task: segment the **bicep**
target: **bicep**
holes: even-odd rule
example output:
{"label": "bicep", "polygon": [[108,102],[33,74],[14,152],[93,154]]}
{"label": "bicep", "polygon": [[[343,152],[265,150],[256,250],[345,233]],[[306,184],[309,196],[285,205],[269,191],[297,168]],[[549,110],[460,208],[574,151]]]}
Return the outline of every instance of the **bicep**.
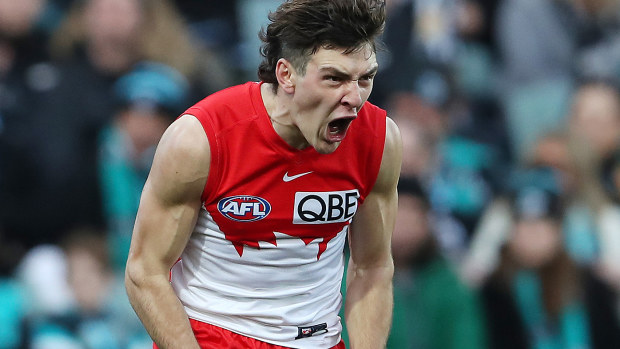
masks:
{"label": "bicep", "polygon": [[209,156],[208,141],[197,120],[189,115],[174,122],[163,136],[158,147],[149,176],[143,190],[134,228],[129,257],[130,261],[139,263],[147,274],[156,274],[167,273],[170,267],[176,262],[189,238],[201,207],[201,196],[208,172]]}
{"label": "bicep", "polygon": [[358,210],[352,222],[349,238],[351,253],[351,261],[358,267],[369,267],[386,263],[391,263],[391,237],[397,210],[397,185],[400,172],[402,153],[402,143],[398,129],[391,119],[387,119],[386,140],[380,170],[374,187]]}

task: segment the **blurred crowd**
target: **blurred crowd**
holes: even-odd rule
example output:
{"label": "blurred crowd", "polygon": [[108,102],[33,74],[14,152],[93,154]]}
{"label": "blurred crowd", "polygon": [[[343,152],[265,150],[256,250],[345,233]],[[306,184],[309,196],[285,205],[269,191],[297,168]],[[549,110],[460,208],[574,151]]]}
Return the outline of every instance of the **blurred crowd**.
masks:
{"label": "blurred crowd", "polygon": [[[620,0],[387,0],[388,20],[378,56],[380,69],[370,101],[386,109],[401,129],[404,147],[398,216],[393,237],[395,310],[388,349],[516,348],[557,349],[620,348],[620,69]],[[266,22],[266,14],[280,4],[280,0],[195,1],[191,0],[0,0],[0,310],[0,348],[139,349],[153,347],[125,297],[122,277],[140,194],[149,170],[156,145],[163,131],[184,109],[214,91],[256,78],[256,68],[260,59],[257,32]]]}

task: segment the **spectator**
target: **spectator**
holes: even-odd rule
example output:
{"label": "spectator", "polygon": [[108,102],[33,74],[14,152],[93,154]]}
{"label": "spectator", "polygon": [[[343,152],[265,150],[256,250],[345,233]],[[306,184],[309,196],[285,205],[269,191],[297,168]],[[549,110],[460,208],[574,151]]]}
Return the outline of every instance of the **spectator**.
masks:
{"label": "spectator", "polygon": [[100,349],[151,348],[151,341],[133,312],[122,287],[122,279],[115,276],[108,261],[108,246],[102,234],[88,229],[78,229],[67,234],[62,244],[62,263],[66,269],[66,279],[59,280],[67,285],[71,298],[71,304],[59,312],[34,312],[30,317],[26,327],[29,348],[79,348]]}
{"label": "spectator", "polygon": [[100,139],[99,178],[101,183],[104,213],[108,228],[111,246],[112,262],[115,270],[120,271],[124,269],[141,192],[149,172],[156,145],[166,128],[183,110],[187,102],[189,91],[189,85],[186,79],[173,68],[155,62],[143,62],[130,72],[119,79],[114,88],[117,105],[112,122],[102,133]]}
{"label": "spectator", "polygon": [[[568,127],[569,141],[568,145],[574,170],[575,186],[567,217],[567,237],[570,250],[577,259],[586,264],[600,264],[611,282],[620,286],[620,235],[617,230],[620,225],[620,210],[613,200],[613,192],[606,184],[604,178],[605,165],[611,161],[620,147],[620,95],[615,85],[596,80],[583,83],[576,92],[571,110],[570,121]],[[593,246],[590,251],[584,250],[584,237],[589,237]]]}
{"label": "spectator", "polygon": [[[459,268],[462,277],[466,283],[473,287],[478,288],[485,282],[487,278],[497,267],[500,257],[500,248],[507,240],[513,223],[510,205],[505,193],[509,189],[510,181],[506,179],[511,177],[515,170],[511,168],[512,172],[508,172],[508,176],[503,178],[504,184],[502,190],[498,192],[486,207],[479,222],[474,229],[471,243]],[[568,146],[568,136],[563,132],[553,132],[543,136],[534,147],[531,154],[525,160],[525,166],[553,168],[559,174],[558,178],[563,192],[568,193],[573,192],[575,185],[575,172]]]}
{"label": "spectator", "polygon": [[114,75],[127,71],[135,62],[147,59],[170,65],[184,74],[190,76],[194,71],[197,58],[192,39],[188,32],[183,19],[173,3],[166,0],[154,0],[146,2],[134,0],[127,1],[111,0],[88,0],[75,2],[65,20],[54,35],[51,52],[59,59],[88,59],[91,64],[102,72]]}
{"label": "spectator", "polygon": [[514,221],[509,236],[505,245],[499,267],[494,275],[484,286],[483,291],[491,343],[493,348],[591,348],[588,314],[584,299],[584,294],[579,271],[564,248],[562,236],[563,198],[554,172],[545,168],[527,170],[516,176],[510,196],[510,208]]}
{"label": "spectator", "polygon": [[394,284],[395,306],[392,330],[388,342],[388,348],[464,349],[469,348],[481,349],[486,348],[485,331],[480,304],[475,293],[461,283],[448,261],[442,257],[437,245],[430,222],[430,208],[428,200],[421,186],[414,180],[401,179],[399,186],[399,204],[397,220],[393,236],[392,247],[396,270]]}
{"label": "spectator", "polygon": [[[402,172],[404,176],[417,177],[428,190],[432,207],[435,212],[439,243],[443,251],[454,260],[460,259],[467,248],[474,228],[485,207],[499,188],[505,165],[500,146],[492,141],[493,136],[482,137],[482,130],[476,134],[467,130],[473,127],[460,125],[457,117],[439,109],[419,96],[409,93],[400,93],[393,96],[389,112],[399,125],[403,125],[403,148],[404,146]],[[486,123],[487,131],[496,135],[500,133],[493,123]]]}
{"label": "spectator", "polygon": [[[104,228],[100,190],[97,174],[97,136],[111,119],[114,110],[112,88],[114,81],[142,59],[166,62],[185,74],[192,74],[197,58],[190,37],[179,14],[171,3],[165,0],[142,1],[136,0],[90,0],[76,2],[53,36],[51,48],[57,64],[46,66],[38,82],[47,84],[47,88],[39,93],[23,108],[27,111],[16,125],[6,125],[6,134],[13,138],[11,144],[20,145],[6,150],[13,162],[6,168],[20,170],[3,181],[12,195],[6,198],[15,199],[7,203],[6,231],[31,246],[41,243],[56,243],[61,239],[61,235],[75,226],[82,225]],[[32,212],[36,212],[37,219],[31,219]]]}
{"label": "spectator", "polygon": [[515,152],[520,158],[529,153],[536,140],[545,133],[556,130],[564,124],[575,82],[583,79],[618,78],[620,71],[619,59],[620,55],[620,18],[617,1],[591,0],[507,0],[500,3],[496,20],[496,31],[499,45],[502,88],[501,101],[506,111]]}
{"label": "spectator", "polygon": [[[28,330],[33,322],[43,318],[59,317],[70,309],[72,300],[70,288],[67,282],[67,270],[63,251],[59,246],[50,244],[42,244],[29,250],[16,268],[16,278],[22,291],[22,296],[26,305],[23,324],[19,332],[22,336],[20,343],[16,348],[37,348],[32,341],[31,331]],[[64,338],[55,337],[53,331],[49,333],[52,340],[64,348],[71,349],[71,346],[63,346],[59,343],[65,343]]]}
{"label": "spectator", "polygon": [[[544,166],[553,168],[560,174],[559,178],[562,191],[567,198],[566,214],[563,218],[564,222],[564,232],[568,251],[578,263],[590,266],[599,263],[609,279],[619,280],[620,270],[620,251],[616,250],[620,243],[620,236],[617,232],[620,225],[620,213],[613,203],[614,191],[610,183],[609,171],[612,167],[614,155],[620,143],[619,125],[620,119],[620,105],[616,88],[609,83],[596,80],[584,82],[576,91],[568,118],[569,122],[565,130],[551,132],[541,137],[531,153],[524,159],[526,166]],[[474,285],[485,278],[487,273],[495,267],[497,249],[507,234],[507,226],[509,225],[508,210],[503,199],[500,197],[488,207],[481,224],[476,228],[474,245],[469,251],[462,269],[464,277]]]}
{"label": "spectator", "polygon": [[0,0],[0,230],[4,231],[2,240],[24,250],[54,233],[41,234],[40,221],[31,219],[33,212],[43,211],[47,205],[39,205],[39,211],[32,201],[39,184],[36,155],[31,131],[34,126],[34,107],[44,93],[53,87],[55,79],[50,75],[51,69],[47,47],[50,31],[54,29],[61,15],[50,1],[40,0],[26,0],[22,1]]}
{"label": "spectator", "polygon": [[589,147],[593,149],[598,157],[602,160],[611,156],[617,150],[620,145],[620,91],[613,80],[587,80],[580,84],[573,97],[572,106],[569,117],[569,130],[571,134],[586,141]]}
{"label": "spectator", "polygon": [[579,21],[570,2],[551,0],[507,0],[501,2],[497,11],[496,26],[499,54],[500,83],[499,94],[501,105],[505,112],[514,153],[521,162],[530,151],[537,139],[546,133],[560,128],[564,123],[574,82],[573,69],[573,61],[577,48],[575,39],[580,29]]}

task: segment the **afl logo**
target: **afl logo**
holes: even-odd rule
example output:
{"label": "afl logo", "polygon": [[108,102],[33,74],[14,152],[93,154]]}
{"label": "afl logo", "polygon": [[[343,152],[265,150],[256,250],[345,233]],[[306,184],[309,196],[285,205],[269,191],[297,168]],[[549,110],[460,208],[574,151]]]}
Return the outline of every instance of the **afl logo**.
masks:
{"label": "afl logo", "polygon": [[250,222],[260,220],[266,217],[271,212],[271,206],[268,201],[260,197],[252,196],[239,195],[223,198],[218,203],[218,209],[222,215],[232,220],[240,222]]}

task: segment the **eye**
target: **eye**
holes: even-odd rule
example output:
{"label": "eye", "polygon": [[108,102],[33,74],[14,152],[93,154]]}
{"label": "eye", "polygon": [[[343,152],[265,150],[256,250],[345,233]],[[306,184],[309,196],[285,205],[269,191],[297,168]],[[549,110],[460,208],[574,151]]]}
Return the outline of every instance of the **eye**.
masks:
{"label": "eye", "polygon": [[344,80],[341,77],[333,75],[327,75],[329,76],[325,76],[324,79],[330,82],[341,82]]}
{"label": "eye", "polygon": [[367,86],[369,86],[373,80],[374,79],[374,75],[367,75],[365,76],[364,76],[359,79],[360,85]]}

